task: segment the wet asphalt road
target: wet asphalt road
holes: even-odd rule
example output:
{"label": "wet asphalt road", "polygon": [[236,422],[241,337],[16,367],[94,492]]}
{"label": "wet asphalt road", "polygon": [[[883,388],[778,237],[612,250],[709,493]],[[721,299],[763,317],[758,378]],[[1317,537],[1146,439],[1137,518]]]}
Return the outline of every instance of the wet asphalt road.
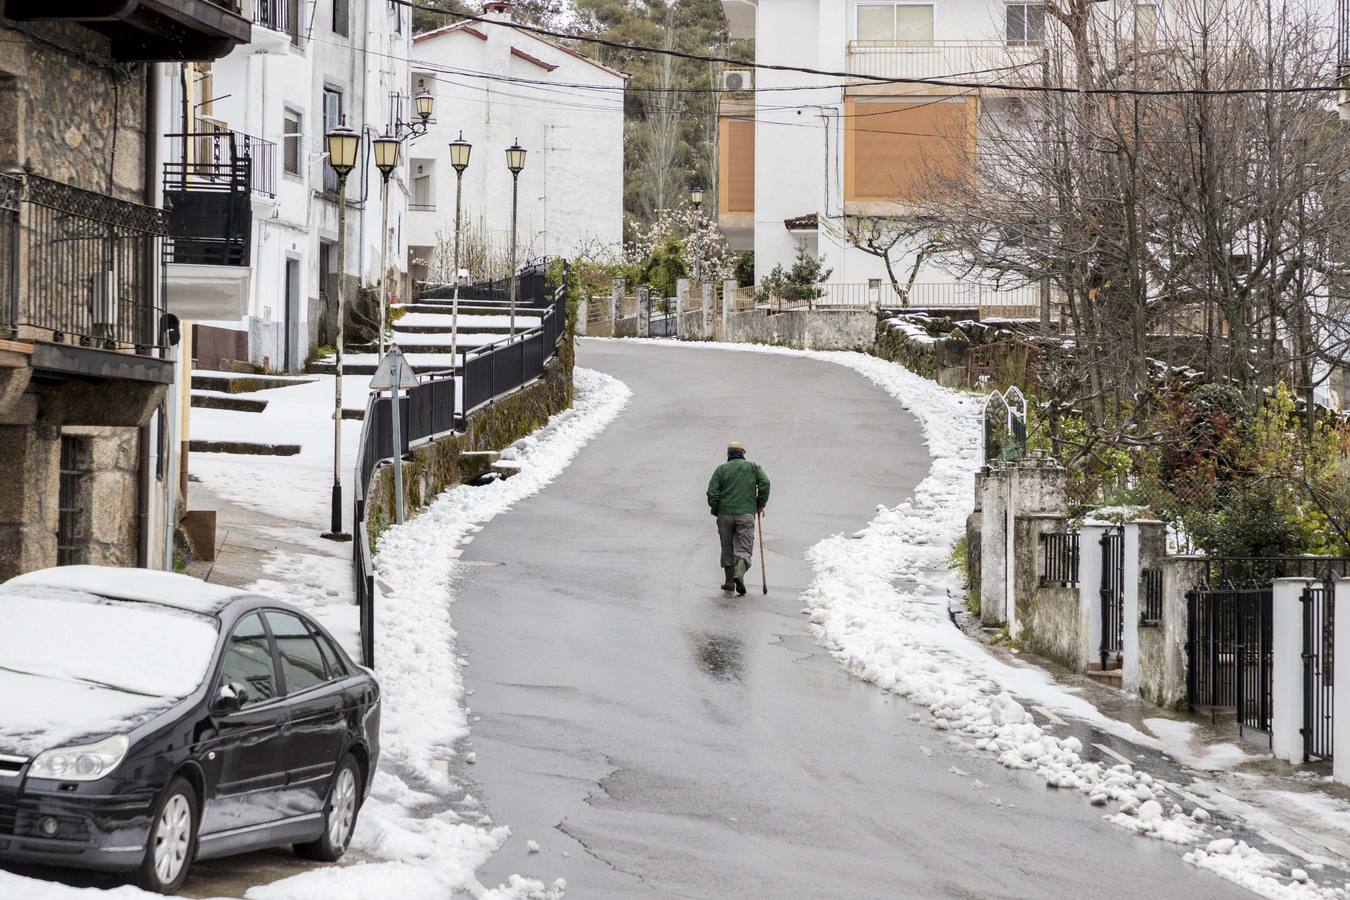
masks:
{"label": "wet asphalt road", "polygon": [[[802,553],[823,536],[865,525],[879,503],[899,503],[927,471],[927,457],[916,422],[883,393],[843,366],[790,357],[621,343],[582,342],[578,363],[618,376],[635,392],[629,408],[546,489],[490,523],[464,551],[465,575],[455,618],[474,717],[471,745],[479,762],[462,772],[497,821],[512,826],[513,838],[479,875],[490,886],[517,872],[567,880],[569,898],[772,897],[776,898],[1244,896],[1238,889],[1183,864],[1179,850],[1108,826],[1082,796],[1047,789],[1038,777],[948,749],[939,733],[905,718],[914,708],[850,677],[812,641],[799,599],[811,575]],[[774,481],[766,527],[770,593],[762,597],[755,572],[748,597],[728,599],[718,588],[717,542],[702,492],[728,438],[742,440]]]}

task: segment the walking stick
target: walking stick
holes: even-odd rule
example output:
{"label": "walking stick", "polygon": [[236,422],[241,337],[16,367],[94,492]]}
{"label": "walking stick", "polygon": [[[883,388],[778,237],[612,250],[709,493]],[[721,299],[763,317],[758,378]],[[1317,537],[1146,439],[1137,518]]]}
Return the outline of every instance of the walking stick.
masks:
{"label": "walking stick", "polygon": [[757,514],[761,563],[761,570],[763,594],[768,595],[767,583],[763,529],[763,514],[761,509]]}

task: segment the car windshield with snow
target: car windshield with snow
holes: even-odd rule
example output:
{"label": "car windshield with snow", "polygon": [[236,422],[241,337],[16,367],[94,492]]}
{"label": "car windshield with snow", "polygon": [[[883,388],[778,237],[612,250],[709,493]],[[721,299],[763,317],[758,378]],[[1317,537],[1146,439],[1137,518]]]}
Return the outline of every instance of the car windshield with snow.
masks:
{"label": "car windshield with snow", "polygon": [[169,893],[181,887],[193,860],[291,843],[302,856],[333,861],[344,853],[378,756],[379,688],[370,673],[353,663],[323,627],[286,603],[182,576],[145,570],[76,566],[27,573],[0,586],[0,856],[0,860],[126,871],[149,889]]}

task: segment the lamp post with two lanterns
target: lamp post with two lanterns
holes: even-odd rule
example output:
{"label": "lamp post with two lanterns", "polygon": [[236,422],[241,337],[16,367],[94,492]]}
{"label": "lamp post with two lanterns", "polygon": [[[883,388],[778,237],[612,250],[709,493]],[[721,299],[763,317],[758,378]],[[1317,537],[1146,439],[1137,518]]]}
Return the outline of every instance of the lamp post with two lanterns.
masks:
{"label": "lamp post with two lanterns", "polygon": [[424,91],[413,97],[417,118],[416,122],[408,123],[397,118],[390,130],[372,140],[374,160],[382,178],[382,194],[381,257],[379,287],[379,321],[378,348],[380,359],[384,356],[388,306],[387,287],[388,210],[389,180],[399,161],[401,143],[406,139],[425,135],[434,105],[434,97],[428,92]]}
{"label": "lamp post with two lanterns", "polygon": [[351,540],[351,535],[342,531],[341,444],[343,362],[343,349],[346,281],[345,276],[346,218],[345,188],[347,177],[355,167],[361,137],[347,126],[344,119],[339,126],[325,136],[328,160],[337,177],[338,233],[337,266],[335,364],[334,441],[331,529],[322,536],[335,540]]}

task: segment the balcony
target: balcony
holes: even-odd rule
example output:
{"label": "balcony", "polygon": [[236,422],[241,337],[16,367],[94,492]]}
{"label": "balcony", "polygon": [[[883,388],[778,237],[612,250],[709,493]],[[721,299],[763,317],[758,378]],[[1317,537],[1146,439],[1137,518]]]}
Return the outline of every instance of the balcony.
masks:
{"label": "balcony", "polygon": [[0,335],[11,339],[48,342],[98,350],[128,350],[143,354],[159,343],[156,297],[160,276],[158,246],[167,224],[164,212],[33,176],[23,179],[0,175],[0,293]]}
{"label": "balcony", "polygon": [[239,0],[60,0],[4,0],[4,15],[19,21],[75,21],[109,36],[113,58],[124,61],[200,61],[216,59],[228,54],[234,46],[249,42],[251,25],[239,13]]}
{"label": "balcony", "polygon": [[285,36],[293,46],[300,48],[303,44],[304,30],[301,23],[300,0],[253,0],[252,22],[256,25]]}
{"label": "balcony", "polygon": [[969,41],[957,42],[939,41],[923,44],[860,42],[853,40],[847,47],[847,69],[850,87],[865,87],[871,84],[882,92],[893,93],[900,87],[907,93],[944,91],[943,87],[908,84],[891,85],[877,79],[933,79],[966,83],[991,84],[1031,79],[1039,81],[1042,75],[1039,63],[1043,55],[1043,47],[1035,44],[1014,45],[999,41]]}
{"label": "balcony", "polygon": [[188,319],[235,319],[244,315],[247,309],[252,223],[252,202],[254,195],[274,195],[275,144],[227,129],[223,124],[198,119],[198,132],[167,135],[178,157],[164,165],[164,202],[167,213],[168,239],[163,247],[166,266],[166,305],[171,312]]}

